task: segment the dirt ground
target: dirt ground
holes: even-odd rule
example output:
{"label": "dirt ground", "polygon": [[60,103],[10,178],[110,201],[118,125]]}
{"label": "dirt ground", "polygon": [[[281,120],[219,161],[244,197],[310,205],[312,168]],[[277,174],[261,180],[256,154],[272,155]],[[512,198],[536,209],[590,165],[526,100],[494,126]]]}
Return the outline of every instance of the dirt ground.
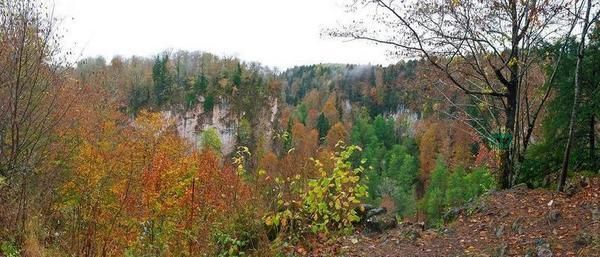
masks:
{"label": "dirt ground", "polygon": [[463,209],[454,221],[441,229],[423,231],[414,225],[401,224],[396,228],[380,234],[366,235],[358,231],[353,235],[340,238],[335,242],[315,248],[312,252],[301,254],[313,256],[528,256],[532,257],[539,256],[600,256],[600,178],[580,180],[570,195],[543,189],[532,190],[522,187],[492,193],[486,196],[474,207]]}

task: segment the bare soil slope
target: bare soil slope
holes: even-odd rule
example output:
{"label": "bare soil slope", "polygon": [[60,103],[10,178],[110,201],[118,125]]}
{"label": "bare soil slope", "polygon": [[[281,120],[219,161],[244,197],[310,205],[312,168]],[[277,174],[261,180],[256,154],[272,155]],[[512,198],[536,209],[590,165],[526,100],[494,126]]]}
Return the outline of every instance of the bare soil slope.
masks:
{"label": "bare soil slope", "polygon": [[380,234],[368,236],[357,233],[352,236],[341,238],[334,244],[316,251],[313,255],[329,256],[333,255],[344,256],[532,256],[600,256],[600,178],[581,180],[569,195],[542,189],[529,189],[521,187],[489,194],[474,207],[463,209],[455,220],[442,229],[423,231],[412,225],[401,224],[398,228]]}

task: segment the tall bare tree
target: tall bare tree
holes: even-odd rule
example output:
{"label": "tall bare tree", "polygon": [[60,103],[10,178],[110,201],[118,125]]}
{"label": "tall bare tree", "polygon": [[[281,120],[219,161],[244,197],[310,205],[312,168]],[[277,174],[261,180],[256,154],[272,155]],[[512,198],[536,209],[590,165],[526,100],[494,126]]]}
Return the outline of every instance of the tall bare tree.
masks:
{"label": "tall bare tree", "polygon": [[569,122],[569,126],[567,142],[565,148],[563,160],[557,188],[558,191],[563,191],[566,180],[569,164],[574,135],[574,128],[578,109],[580,89],[583,61],[585,57],[586,39],[591,26],[597,21],[600,15],[600,10],[595,10],[599,3],[594,4],[592,0],[582,1],[581,5],[585,11],[582,16],[578,15],[581,13],[576,13],[576,19],[581,20],[581,30],[577,52],[577,58],[574,79],[574,92],[573,105],[571,111]]}
{"label": "tall bare tree", "polygon": [[0,220],[4,224],[14,224],[18,232],[22,232],[28,218],[29,194],[39,165],[48,154],[52,130],[65,111],[64,105],[58,108],[62,103],[58,100],[64,80],[64,74],[66,70],[59,45],[60,37],[56,32],[56,21],[52,16],[52,12],[41,2],[33,0],[0,0],[0,181],[0,206],[4,206],[0,219],[6,219],[7,212],[3,210],[15,209],[17,214],[9,218],[14,220]]}
{"label": "tall bare tree", "polygon": [[[476,104],[486,107],[484,113],[492,121],[491,126],[484,126],[483,117],[473,117],[469,122],[487,138],[507,147],[501,147],[501,173],[499,177],[501,187],[506,188],[513,184],[521,161],[532,137],[538,118],[550,93],[549,83],[553,76],[535,84],[530,79],[535,68],[547,61],[546,55],[538,51],[544,43],[562,38],[570,34],[573,27],[571,11],[575,2],[570,0],[491,0],[487,1],[471,0],[408,0],[404,1],[384,0],[350,0],[349,9],[354,15],[354,22],[328,32],[332,36],[365,40],[392,47],[391,54],[403,57],[423,57],[446,76],[440,81],[458,88]],[[555,64],[559,61],[561,55],[553,55]]]}

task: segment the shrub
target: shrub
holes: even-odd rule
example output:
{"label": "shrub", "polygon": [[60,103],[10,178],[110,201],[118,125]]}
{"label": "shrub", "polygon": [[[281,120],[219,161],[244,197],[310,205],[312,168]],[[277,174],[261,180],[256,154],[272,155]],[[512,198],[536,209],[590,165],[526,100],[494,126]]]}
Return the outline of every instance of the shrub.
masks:
{"label": "shrub", "polygon": [[234,237],[229,234],[224,233],[220,231],[216,231],[214,236],[214,240],[217,246],[217,256],[224,257],[244,256],[247,254],[242,250],[247,247],[248,241],[239,239]]}
{"label": "shrub", "polygon": [[221,153],[222,144],[217,129],[213,128],[208,128],[202,132],[201,137],[201,144],[203,149],[208,149],[217,153]]}
{"label": "shrub", "polygon": [[4,242],[0,243],[0,254],[1,256],[10,257],[19,257],[21,256],[19,248],[18,248],[14,242],[6,241],[2,241]]}
{"label": "shrub", "polygon": [[355,204],[361,203],[359,199],[367,196],[366,187],[360,183],[360,175],[364,170],[362,166],[354,168],[348,160],[354,151],[361,149],[356,146],[351,146],[346,148],[342,147],[342,152],[338,155],[332,157],[335,164],[333,170],[330,172],[325,171],[322,164],[317,160],[316,165],[319,171],[320,175],[317,179],[311,180],[308,184],[309,189],[304,197],[304,201],[305,211],[311,221],[310,228],[313,233],[320,232],[327,232],[330,228],[338,230],[348,231],[352,229],[352,223],[360,220],[354,209]]}
{"label": "shrub", "polygon": [[465,180],[467,186],[468,184],[467,191],[467,195],[468,199],[474,198],[481,195],[486,192],[496,187],[496,182],[494,178],[491,174],[488,169],[484,168],[475,168],[471,173],[467,174]]}
{"label": "shrub", "polygon": [[218,228],[214,228],[212,240],[216,251],[215,255],[220,257],[239,256],[244,256],[249,255],[249,252],[258,248],[258,244],[261,232],[262,232],[262,225],[259,217],[256,217],[256,209],[251,206],[247,206],[235,211],[232,215],[222,221],[222,223]]}
{"label": "shrub", "polygon": [[446,204],[450,206],[454,206],[463,205],[464,201],[469,199],[469,191],[471,191],[471,185],[466,183],[466,173],[463,167],[457,167],[448,179],[448,187],[446,193]]}
{"label": "shrub", "polygon": [[426,192],[424,201],[426,214],[429,222],[434,225],[438,223],[446,206],[446,193],[448,181],[449,174],[447,166],[441,158],[437,158],[436,165],[431,175],[431,179]]}
{"label": "shrub", "polygon": [[495,180],[486,168],[478,168],[467,173],[463,167],[456,168],[451,174],[442,159],[438,159],[436,166],[431,176],[431,180],[429,184],[424,198],[421,203],[424,210],[427,215],[427,221],[430,226],[435,226],[441,225],[442,221],[441,219],[445,211],[449,208],[463,205],[495,187]]}
{"label": "shrub", "polygon": [[332,170],[326,170],[320,161],[315,160],[315,164],[318,171],[317,177],[309,180],[304,187],[298,188],[301,184],[299,175],[286,182],[279,178],[275,179],[276,183],[289,185],[298,195],[297,200],[284,200],[282,196],[285,189],[281,188],[282,192],[278,193],[277,211],[264,217],[264,221],[267,226],[278,228],[279,232],[287,235],[289,239],[296,239],[309,232],[316,233],[327,233],[333,230],[337,231],[348,232],[352,230],[352,223],[360,220],[354,208],[362,198],[367,197],[367,187],[360,182],[360,176],[364,171],[363,166],[353,167],[349,159],[354,152],[361,149],[356,146],[340,146],[341,152],[331,155],[334,165]]}

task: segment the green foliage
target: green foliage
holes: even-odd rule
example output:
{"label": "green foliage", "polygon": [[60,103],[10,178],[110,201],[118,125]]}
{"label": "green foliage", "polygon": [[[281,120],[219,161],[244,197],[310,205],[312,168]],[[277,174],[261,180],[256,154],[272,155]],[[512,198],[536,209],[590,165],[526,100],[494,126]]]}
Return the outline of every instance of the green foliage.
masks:
{"label": "green foliage", "polygon": [[[412,60],[407,62],[402,61],[396,64],[383,67],[368,65],[358,65],[322,64],[298,66],[287,70],[282,74],[282,78],[287,82],[284,91],[284,96],[287,103],[291,105],[295,105],[303,99],[307,93],[314,89],[321,91],[328,92],[336,85],[337,93],[343,95],[349,100],[353,102],[360,102],[362,106],[367,107],[368,113],[373,116],[387,112],[396,110],[399,105],[406,102],[412,98],[419,97],[398,89],[394,85],[401,76],[407,78],[414,77],[415,71],[416,61]],[[371,88],[375,89],[375,95],[371,94],[371,90],[364,90],[365,85]]]}
{"label": "green foliage", "polygon": [[234,71],[231,74],[231,80],[233,85],[239,87],[242,83],[242,67],[240,62],[237,62],[237,64]]}
{"label": "green foliage", "polygon": [[384,143],[387,148],[389,148],[397,142],[394,129],[394,123],[393,119],[387,119],[380,115],[377,115],[373,121],[373,126],[374,132],[380,142]]}
{"label": "green foliage", "polygon": [[351,142],[356,145],[362,146],[364,147],[368,145],[377,138],[375,134],[375,131],[373,127],[370,123],[371,123],[369,116],[364,114],[360,114],[354,122],[351,133]]}
{"label": "green foliage", "polygon": [[206,76],[202,72],[202,74],[198,76],[193,85],[193,91],[196,95],[200,94],[205,94],[207,90],[209,83],[209,82]]}
{"label": "green foliage", "polygon": [[387,165],[382,176],[384,180],[388,180],[389,185],[386,186],[393,189],[385,189],[384,185],[379,186],[379,193],[382,195],[390,195],[395,201],[397,212],[402,216],[409,216],[414,214],[416,210],[416,204],[414,187],[417,181],[418,171],[417,159],[408,152],[404,146],[400,145],[394,145],[392,149],[386,157],[386,161]]}
{"label": "green foliage", "polygon": [[330,125],[328,120],[325,116],[324,113],[320,113],[320,114],[317,120],[316,128],[319,134],[319,139],[322,144],[330,128]]}
{"label": "green foliage", "polygon": [[427,214],[427,221],[430,226],[438,226],[442,224],[442,216],[445,209],[445,198],[444,193],[442,189],[429,186],[425,197],[424,206],[425,213]]}
{"label": "green foliage", "polygon": [[18,248],[14,242],[6,241],[2,241],[4,242],[0,243],[0,252],[2,256],[9,257],[19,257],[21,256],[19,248]]}
{"label": "green foliage", "polygon": [[465,179],[465,183],[467,195],[464,199],[471,199],[481,195],[486,192],[495,188],[495,179],[487,168],[480,167],[473,170],[467,174]]}
{"label": "green foliage", "polygon": [[152,69],[152,76],[154,84],[154,95],[157,106],[161,106],[167,102],[170,98],[172,91],[172,87],[173,79],[168,68],[169,59],[169,55],[165,54],[162,58],[159,56],[156,57],[154,65]]}
{"label": "green foliage", "polygon": [[215,99],[214,95],[210,94],[208,95],[206,95],[203,104],[203,108],[205,112],[212,112],[215,103]]}
{"label": "green foliage", "polygon": [[[304,187],[298,175],[289,181],[289,186],[298,197],[294,200],[289,201],[282,198],[282,191],[277,195],[278,211],[264,217],[265,225],[278,227],[280,232],[285,232],[292,238],[298,238],[308,232],[315,233],[335,231],[350,232],[353,228],[352,224],[360,219],[353,208],[364,198],[368,196],[367,187],[360,182],[360,177],[364,170],[363,166],[353,167],[349,159],[354,152],[362,150],[356,146],[340,146],[341,152],[335,154],[331,157],[334,164],[333,170],[326,170],[320,161],[315,160],[315,165],[318,170],[318,177],[309,180]],[[287,182],[276,177],[276,183],[281,185]]]}
{"label": "green foliage", "polygon": [[446,204],[450,206],[458,206],[464,203],[464,201],[468,196],[466,184],[466,173],[463,167],[457,167],[448,179],[448,182],[446,196]]}
{"label": "green foliage", "polygon": [[210,127],[212,128],[208,128],[202,132],[201,137],[201,145],[203,149],[208,149],[216,152],[217,153],[221,153],[222,144],[217,130],[218,129]]}
{"label": "green foliage", "polygon": [[207,94],[206,93],[208,88],[209,82],[206,76],[203,73],[197,77],[194,82],[192,86],[186,90],[186,98],[185,100],[186,108],[189,109],[196,105],[197,103],[198,96]]}
{"label": "green foliage", "polygon": [[218,231],[214,233],[213,239],[217,247],[217,256],[222,257],[246,256],[246,254],[243,250],[249,242],[245,240],[241,240],[223,232]]}
{"label": "green foliage", "polygon": [[411,187],[416,181],[417,174],[418,170],[417,163],[416,159],[409,153],[405,146],[401,145],[394,145],[391,150],[387,153],[386,157],[386,168],[383,174],[384,176],[392,178],[400,184],[406,186]]}
{"label": "green foliage", "polygon": [[[567,44],[552,85],[553,97],[548,100],[546,112],[552,115],[545,115],[542,121],[540,140],[536,140],[528,149],[525,160],[521,167],[517,182],[526,183],[532,186],[548,186],[545,177],[552,171],[559,170],[562,165],[564,149],[568,136],[570,116],[573,104],[574,92],[574,76],[577,58],[577,50],[579,42],[572,38],[565,42],[558,42],[541,50],[548,56],[556,58],[563,44]],[[600,65],[600,26],[595,26],[591,33],[582,65],[580,99],[577,115],[574,124],[574,136],[569,167],[574,169],[598,171],[600,169],[597,127],[600,114],[600,97],[598,69]],[[546,77],[550,76],[554,70],[553,64],[545,67]]]}
{"label": "green foliage", "polygon": [[438,225],[441,220],[442,215],[446,207],[446,194],[448,183],[449,172],[447,166],[441,158],[437,158],[436,165],[431,175],[430,181],[427,188],[424,199],[424,207],[427,218],[430,224],[434,225]]}
{"label": "green foliage", "polygon": [[418,172],[417,149],[413,138],[403,138],[401,141],[396,132],[396,128],[393,119],[387,119],[380,115],[372,119],[364,112],[358,116],[351,131],[351,142],[365,148],[360,156],[355,156],[355,162],[360,159],[366,159],[369,168],[366,172],[368,190],[371,202],[378,202],[381,197],[388,196],[392,197],[396,205],[396,211],[402,216],[409,216],[414,214],[416,210],[415,188]]}
{"label": "green foliage", "polygon": [[449,172],[447,166],[440,157],[436,162],[436,166],[432,172],[430,181],[424,197],[422,201],[422,207],[427,215],[428,224],[432,226],[437,226],[442,224],[442,216],[448,208],[461,206],[474,199],[495,187],[495,180],[486,168],[477,168],[468,173],[464,168],[460,167],[454,169],[452,173]]}
{"label": "green foliage", "polygon": [[360,151],[360,147],[355,146],[342,147],[343,151],[337,155],[333,157],[335,165],[332,171],[325,171],[322,164],[317,160],[316,165],[321,175],[316,179],[309,181],[308,186],[308,190],[304,198],[305,212],[312,221],[310,227],[312,232],[326,232],[331,228],[338,230],[349,231],[352,229],[352,223],[360,220],[353,207],[359,203],[361,199],[367,196],[366,186],[360,183],[360,175],[365,169],[360,166],[354,169],[348,160],[354,151]]}
{"label": "green foliage", "polygon": [[214,228],[212,240],[216,251],[216,256],[222,257],[245,256],[249,255],[249,251],[256,249],[259,241],[259,235],[262,231],[262,223],[259,217],[256,216],[257,210],[252,206],[243,206],[230,215],[219,228]]}
{"label": "green foliage", "polygon": [[376,192],[380,179],[384,165],[384,158],[386,151],[384,144],[380,142],[375,139],[365,147],[364,151],[362,154],[361,160],[364,159],[370,170],[369,173],[369,189],[371,194],[373,194],[372,197],[377,197],[380,195]]}
{"label": "green foliage", "polygon": [[133,87],[129,93],[129,101],[128,105],[129,111],[130,113],[134,114],[138,113],[140,109],[144,106],[148,105],[150,102],[150,91],[148,88],[144,87]]}
{"label": "green foliage", "polygon": [[306,125],[307,120],[308,116],[308,109],[304,103],[302,103],[297,107],[295,115],[302,124]]}
{"label": "green foliage", "polygon": [[246,118],[242,118],[239,123],[237,134],[238,140],[238,145],[246,146],[250,146],[252,142],[251,143],[252,135],[252,127],[249,120]]}

